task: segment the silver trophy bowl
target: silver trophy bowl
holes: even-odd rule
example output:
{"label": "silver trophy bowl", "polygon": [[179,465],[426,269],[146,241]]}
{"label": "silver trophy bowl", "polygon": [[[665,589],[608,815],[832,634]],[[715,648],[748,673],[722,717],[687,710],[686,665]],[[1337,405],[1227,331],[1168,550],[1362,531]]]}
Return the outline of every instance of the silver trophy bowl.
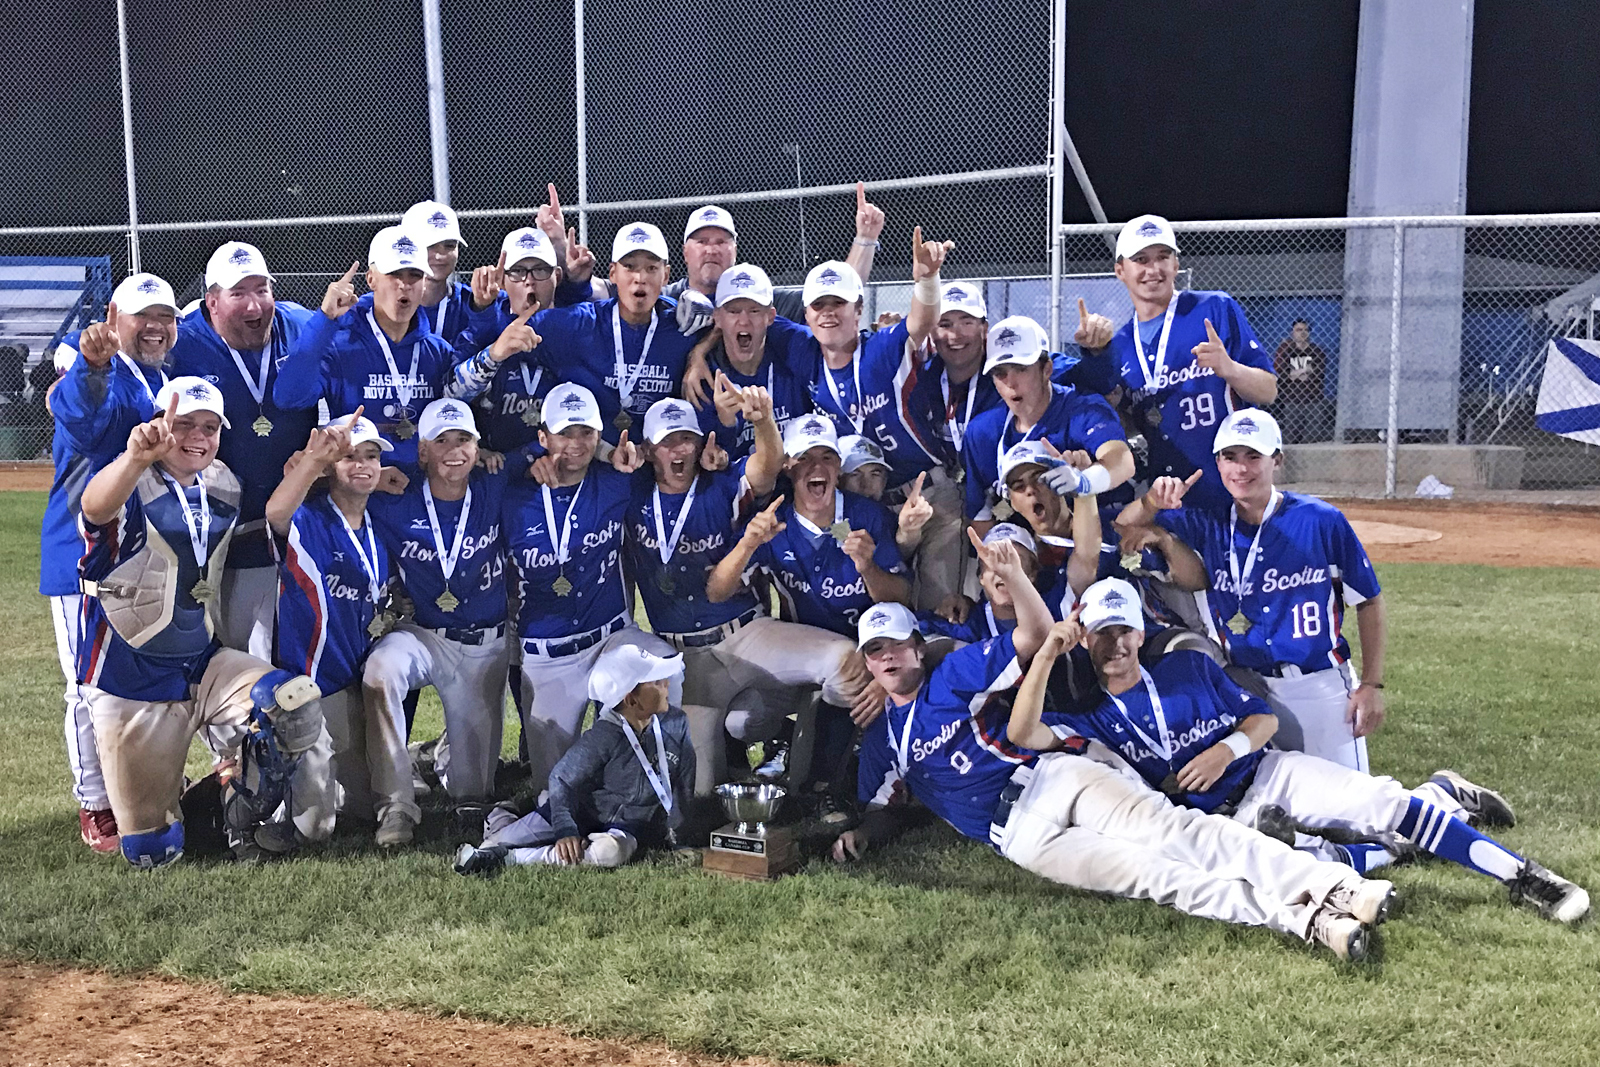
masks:
{"label": "silver trophy bowl", "polygon": [[749,835],[758,835],[764,833],[763,823],[774,817],[781,802],[786,795],[786,790],[779,786],[767,784],[727,783],[716,787],[724,810],[728,818],[738,823],[738,833]]}

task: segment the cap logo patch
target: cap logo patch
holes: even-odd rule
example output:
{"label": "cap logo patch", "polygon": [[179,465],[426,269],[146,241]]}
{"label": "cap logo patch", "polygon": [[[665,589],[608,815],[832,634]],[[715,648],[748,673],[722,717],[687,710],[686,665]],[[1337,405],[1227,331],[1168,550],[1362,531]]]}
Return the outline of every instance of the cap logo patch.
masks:
{"label": "cap logo patch", "polygon": [[642,227],[636,227],[626,234],[626,239],[635,243],[642,243],[647,241],[651,238],[649,232]]}
{"label": "cap logo patch", "polygon": [[1113,588],[1102,595],[1101,599],[1101,603],[1103,607],[1111,609],[1117,609],[1127,605],[1127,598],[1122,594]]}
{"label": "cap logo patch", "polygon": [[576,393],[570,392],[561,398],[560,405],[561,410],[570,411],[577,411],[581,410],[585,407],[585,403],[582,397]]}
{"label": "cap logo patch", "polygon": [[825,431],[826,424],[819,418],[814,416],[802,424],[802,432],[810,434],[819,434]]}
{"label": "cap logo patch", "polygon": [[159,282],[153,278],[147,278],[137,286],[137,291],[144,293],[151,293],[158,292],[161,287]]}
{"label": "cap logo patch", "polygon": [[194,399],[203,400],[209,400],[211,397],[211,390],[209,386],[203,383],[197,383],[187,388],[184,392],[186,396]]}
{"label": "cap logo patch", "polygon": [[1235,431],[1240,433],[1249,434],[1257,432],[1258,426],[1255,421],[1247,417],[1236,420],[1234,424]]}
{"label": "cap logo patch", "polygon": [[1139,227],[1137,232],[1140,237],[1150,237],[1159,236],[1162,231],[1161,227],[1156,222],[1147,220]]}
{"label": "cap logo patch", "polygon": [[417,250],[415,244],[409,237],[401,236],[394,243],[392,247],[393,251],[403,256],[410,256],[415,254]]}
{"label": "cap logo patch", "polygon": [[671,422],[682,422],[686,417],[684,412],[680,408],[672,407],[664,410],[661,417],[664,421]]}
{"label": "cap logo patch", "polygon": [[861,447],[864,452],[870,457],[877,459],[883,459],[883,452],[876,444],[869,442],[862,442]]}
{"label": "cap logo patch", "polygon": [[997,336],[997,343],[1002,344],[1009,344],[1019,340],[1019,336],[1014,329],[1007,327],[1000,332]]}
{"label": "cap logo patch", "polygon": [[887,624],[892,620],[889,613],[880,609],[872,613],[868,620],[868,624],[875,626]]}
{"label": "cap logo patch", "polygon": [[253,262],[253,257],[249,250],[241,247],[234,250],[228,258],[228,262],[237,266],[242,266]]}
{"label": "cap logo patch", "polygon": [[719,214],[715,209],[708,208],[702,210],[697,217],[703,221],[717,219]]}
{"label": "cap logo patch", "polygon": [[536,233],[525,233],[518,238],[517,247],[534,249],[542,247],[542,236]]}
{"label": "cap logo patch", "polygon": [[754,280],[751,275],[745,272],[741,272],[734,276],[731,282],[732,288],[742,289],[749,288],[754,285]]}
{"label": "cap logo patch", "polygon": [[441,211],[436,211],[429,217],[427,221],[429,225],[437,229],[442,229],[447,227],[449,221],[447,216]]}
{"label": "cap logo patch", "polygon": [[840,282],[840,276],[837,271],[830,268],[825,270],[820,274],[818,279],[821,283],[831,285]]}
{"label": "cap logo patch", "polygon": [[958,287],[952,287],[947,290],[946,295],[948,299],[955,301],[967,300],[968,296],[966,291]]}
{"label": "cap logo patch", "polygon": [[460,410],[452,405],[446,405],[437,410],[435,417],[441,420],[452,421],[459,421],[462,417]]}

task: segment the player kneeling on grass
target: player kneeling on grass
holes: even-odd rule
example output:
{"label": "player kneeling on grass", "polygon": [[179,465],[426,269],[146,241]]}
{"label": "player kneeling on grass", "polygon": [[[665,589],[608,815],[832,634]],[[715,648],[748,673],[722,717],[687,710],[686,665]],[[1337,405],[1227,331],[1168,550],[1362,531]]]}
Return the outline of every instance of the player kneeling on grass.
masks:
{"label": "player kneeling on grass", "polygon": [[185,837],[178,805],[190,740],[204,726],[230,727],[244,734],[242,762],[227,767],[223,798],[230,845],[246,841],[282,801],[300,756],[324,735],[317,686],[309,677],[277,669],[243,652],[222,648],[215,635],[216,599],[240,496],[239,483],[215,456],[224,422],[221,392],[201,378],[177,377],[155,397],[161,413],[131,431],[126,450],[90,480],[81,497],[80,527],[87,548],[79,569],[84,601],[77,673],[93,717],[109,798],[120,829],[122,854],[135,866],[154,869],[181,858]]}
{"label": "player kneeling on grass", "polygon": [[[951,653],[929,672],[914,617],[900,605],[880,604],[863,615],[859,641],[873,676],[889,693],[884,714],[863,734],[858,791],[868,812],[859,826],[841,835],[833,847],[835,860],[853,859],[893,833],[907,790],[965,836],[992,843],[1000,854],[1032,872],[1074,888],[1154,900],[1191,914],[1277,930],[1327,944],[1340,958],[1357,959],[1367,951],[1368,927],[1384,918],[1392,888],[1386,881],[1366,881],[1346,867],[1317,860],[1231,820],[1177,807],[1137,780],[1105,746],[1076,735],[1043,706],[1050,668],[1063,649],[1077,643],[1082,627],[1075,621],[1055,624],[1019,564],[1017,550],[1009,540],[987,547],[973,538],[984,566],[1004,576],[1017,601],[1016,629]],[[1029,662],[1031,666],[1009,714],[996,696],[1013,686]]]}
{"label": "player kneeling on grass", "polygon": [[[1126,582],[1112,578],[1092,585],[1084,597],[1085,644],[1103,694],[1093,709],[1067,720],[1081,733],[1114,749],[1151,785],[1165,792],[1176,803],[1262,827],[1263,818],[1288,818],[1312,835],[1321,828],[1367,835],[1399,833],[1421,849],[1508,884],[1513,901],[1527,904],[1552,921],[1575,922],[1589,912],[1588,894],[1573,883],[1513,853],[1451,814],[1387,777],[1375,777],[1305,753],[1263,748],[1277,729],[1277,719],[1262,702],[1239,689],[1213,661],[1198,651],[1171,651],[1147,668],[1140,666],[1143,622],[1135,590]],[[1456,795],[1499,798],[1455,776],[1440,772]],[[1491,805],[1504,821],[1510,811],[1500,802]]]}
{"label": "player kneeling on grass", "polygon": [[547,801],[537,810],[488,834],[481,846],[464,845],[457,853],[455,869],[460,874],[490,874],[507,864],[554,864],[617,867],[628,862],[640,846],[673,846],[694,781],[696,764],[685,713],[668,705],[669,683],[683,672],[682,656],[657,657],[634,645],[620,645],[599,656],[588,682],[588,693],[599,709],[596,721],[561,758],[550,775]]}

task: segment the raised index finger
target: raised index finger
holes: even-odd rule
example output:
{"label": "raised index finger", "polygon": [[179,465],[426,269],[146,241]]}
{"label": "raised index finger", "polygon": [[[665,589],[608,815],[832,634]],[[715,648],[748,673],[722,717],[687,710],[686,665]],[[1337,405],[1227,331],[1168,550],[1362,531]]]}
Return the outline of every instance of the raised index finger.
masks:
{"label": "raised index finger", "polygon": [[173,394],[169,399],[168,405],[164,415],[165,422],[170,426],[175,420],[177,412],[176,411],[179,401],[179,394],[175,390]]}
{"label": "raised index finger", "polygon": [[350,415],[346,424],[347,428],[353,429],[359,421],[364,411],[364,405],[358,405],[358,408]]}
{"label": "raised index finger", "polygon": [[1081,296],[1077,301],[1080,320],[1080,325],[1086,327],[1088,324],[1088,314],[1085,301]]}
{"label": "raised index finger", "polygon": [[765,510],[764,514],[773,515],[780,506],[784,502],[785,496],[780,493]]}
{"label": "raised index finger", "polygon": [[351,283],[355,275],[359,269],[360,264],[359,259],[349,267],[340,280],[347,284]]}
{"label": "raised index finger", "polygon": [[1204,476],[1204,469],[1197,469],[1192,475],[1185,479],[1184,484],[1185,488],[1191,488],[1199,480]]}
{"label": "raised index finger", "polygon": [[547,183],[548,201],[550,208],[560,216],[561,209],[556,186],[552,183]]}
{"label": "raised index finger", "polygon": [[907,501],[920,499],[927,471],[919,472],[919,473],[908,494]]}
{"label": "raised index finger", "polygon": [[1205,318],[1205,324],[1209,340],[1213,342],[1220,342],[1220,338],[1214,326],[1209,318]]}
{"label": "raised index finger", "polygon": [[858,212],[864,209],[867,204],[864,182],[859,180],[856,184],[857,202]]}

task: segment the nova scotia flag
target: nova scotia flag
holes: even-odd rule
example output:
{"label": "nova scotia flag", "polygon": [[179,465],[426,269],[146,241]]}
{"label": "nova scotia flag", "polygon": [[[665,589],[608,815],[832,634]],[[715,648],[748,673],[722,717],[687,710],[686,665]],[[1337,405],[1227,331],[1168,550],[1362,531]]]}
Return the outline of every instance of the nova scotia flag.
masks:
{"label": "nova scotia flag", "polygon": [[1539,429],[1587,443],[1600,444],[1600,341],[1557,338],[1549,341],[1546,364],[1536,406],[1536,421]]}

